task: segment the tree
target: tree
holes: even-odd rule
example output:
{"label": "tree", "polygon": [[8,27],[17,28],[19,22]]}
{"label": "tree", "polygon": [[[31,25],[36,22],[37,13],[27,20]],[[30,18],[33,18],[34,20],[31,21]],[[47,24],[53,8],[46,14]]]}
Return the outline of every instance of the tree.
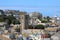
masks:
{"label": "tree", "polygon": [[14,20],[13,19],[11,23],[14,24],[20,24],[19,20],[15,19]]}
{"label": "tree", "polygon": [[3,15],[4,11],[2,10],[0,10],[0,11]]}
{"label": "tree", "polygon": [[46,18],[48,23],[49,21],[50,23],[50,19],[51,19],[48,15]]}
{"label": "tree", "polygon": [[0,18],[0,22],[4,22],[4,20],[1,16]]}
{"label": "tree", "polygon": [[9,24],[11,24],[13,20],[17,20],[16,19],[14,16],[11,15],[6,17],[6,22]]}
{"label": "tree", "polygon": [[10,10],[11,16],[13,16],[13,12],[11,11]]}
{"label": "tree", "polygon": [[37,29],[44,29],[44,26],[42,25],[38,25],[34,28]]}
{"label": "tree", "polygon": [[51,19],[48,15],[47,17],[41,18],[40,19],[42,23],[46,23],[50,22],[50,18]]}
{"label": "tree", "polygon": [[42,23],[47,23],[47,21],[45,20],[41,20]]}
{"label": "tree", "polygon": [[1,16],[7,16],[5,15],[3,10],[0,10],[1,14]]}

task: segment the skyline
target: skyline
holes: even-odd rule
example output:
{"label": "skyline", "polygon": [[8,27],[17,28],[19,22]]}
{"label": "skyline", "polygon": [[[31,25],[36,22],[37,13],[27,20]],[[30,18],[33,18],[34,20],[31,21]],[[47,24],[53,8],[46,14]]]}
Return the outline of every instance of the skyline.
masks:
{"label": "skyline", "polygon": [[43,1],[45,0],[31,0],[33,1],[29,0],[24,0],[26,1],[22,0],[1,0],[0,3],[0,9],[4,9],[3,10],[7,9],[12,10],[16,10],[25,11],[29,13],[30,12],[36,12],[34,11],[42,13],[44,17],[45,16],[55,16],[56,15],[60,17],[60,0],[49,0],[51,1],[47,0]]}

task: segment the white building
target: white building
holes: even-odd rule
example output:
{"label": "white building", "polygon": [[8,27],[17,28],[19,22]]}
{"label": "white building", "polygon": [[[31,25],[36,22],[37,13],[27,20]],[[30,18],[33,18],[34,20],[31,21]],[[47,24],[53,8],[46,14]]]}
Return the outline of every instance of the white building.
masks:
{"label": "white building", "polygon": [[49,20],[53,23],[56,23],[59,27],[60,25],[60,17],[55,16],[51,18],[53,19]]}

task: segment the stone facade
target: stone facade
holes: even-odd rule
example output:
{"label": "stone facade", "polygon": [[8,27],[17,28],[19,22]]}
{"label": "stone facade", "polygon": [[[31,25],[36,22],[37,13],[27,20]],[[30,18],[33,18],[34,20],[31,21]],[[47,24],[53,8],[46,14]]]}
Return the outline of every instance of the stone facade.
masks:
{"label": "stone facade", "polygon": [[20,23],[21,27],[20,26],[21,34],[23,30],[28,28],[28,18],[29,18],[27,14],[25,13],[27,12],[20,12],[20,21],[21,25]]}

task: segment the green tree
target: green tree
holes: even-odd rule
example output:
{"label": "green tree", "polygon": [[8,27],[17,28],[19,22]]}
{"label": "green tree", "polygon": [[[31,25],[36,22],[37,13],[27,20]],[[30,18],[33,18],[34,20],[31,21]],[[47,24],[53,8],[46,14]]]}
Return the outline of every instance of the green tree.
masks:
{"label": "green tree", "polygon": [[47,20],[41,20],[42,23],[47,23]]}
{"label": "green tree", "polygon": [[50,18],[51,19],[48,15],[47,17],[41,18],[40,19],[42,23],[46,23],[50,22]]}
{"label": "green tree", "polygon": [[0,18],[0,22],[4,22],[5,21],[1,16]]}
{"label": "green tree", "polygon": [[1,14],[0,16],[5,16],[4,11],[2,10],[0,10]]}
{"label": "green tree", "polygon": [[17,19],[11,15],[6,17],[6,22],[9,24],[11,24],[13,20]]}
{"label": "green tree", "polygon": [[14,24],[20,24],[19,20],[15,19],[14,20],[13,19],[11,23]]}
{"label": "green tree", "polygon": [[37,29],[44,29],[44,26],[42,25],[38,25],[34,28]]}
{"label": "green tree", "polygon": [[48,15],[46,18],[47,18],[47,22],[50,22],[50,18],[51,19]]}

